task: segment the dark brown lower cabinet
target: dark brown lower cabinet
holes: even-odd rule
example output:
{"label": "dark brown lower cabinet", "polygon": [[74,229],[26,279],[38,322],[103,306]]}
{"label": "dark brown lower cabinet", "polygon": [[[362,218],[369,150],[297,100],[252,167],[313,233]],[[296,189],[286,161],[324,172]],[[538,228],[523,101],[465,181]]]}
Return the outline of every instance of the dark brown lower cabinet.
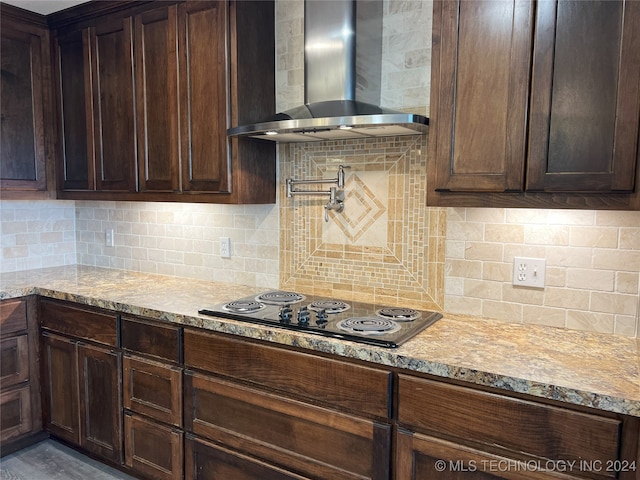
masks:
{"label": "dark brown lower cabinet", "polygon": [[43,388],[46,400],[45,417],[46,426],[52,434],[114,463],[122,463],[122,415],[121,392],[121,353],[116,350],[82,343],[75,339],[54,335],[44,332],[43,339],[44,383]]}
{"label": "dark brown lower cabinet", "polygon": [[36,437],[41,430],[41,416],[39,383],[37,322],[34,314],[35,308],[35,296],[25,298],[13,299],[0,302],[0,445],[3,454],[9,453],[37,440]]}
{"label": "dark brown lower cabinet", "polygon": [[125,433],[125,462],[127,466],[149,478],[161,480],[178,480],[182,478],[183,456],[183,432],[179,429],[170,427],[144,417],[127,412],[124,419]]}
{"label": "dark brown lower cabinet", "polygon": [[632,417],[538,402],[530,398],[522,398],[465,386],[448,384],[434,379],[419,378],[400,373],[398,381],[398,422],[400,427],[396,436],[395,464],[397,471],[396,480],[431,479],[554,479],[637,479],[640,419]]}
{"label": "dark brown lower cabinet", "polygon": [[0,424],[1,428],[0,441],[4,442],[32,431],[30,389],[29,385],[0,394]]}
{"label": "dark brown lower cabinet", "polygon": [[[288,472],[320,480],[389,479],[390,440],[391,426],[351,415],[346,414],[193,372],[186,372],[185,377],[185,430],[204,438]],[[266,478],[249,476],[237,478]],[[299,478],[293,476],[281,478]]]}
{"label": "dark brown lower cabinet", "polygon": [[551,477],[547,474],[530,470],[527,463],[518,463],[510,459],[490,454],[432,437],[406,431],[399,431],[397,436],[396,471],[395,480],[412,480],[427,479],[450,480],[480,480],[501,479],[518,480],[522,479],[539,480],[553,478],[571,478],[569,477]]}
{"label": "dark brown lower cabinet", "polygon": [[305,477],[282,469],[248,456],[187,434],[185,441],[185,480],[207,480],[214,479],[237,480],[310,480],[315,477]]}

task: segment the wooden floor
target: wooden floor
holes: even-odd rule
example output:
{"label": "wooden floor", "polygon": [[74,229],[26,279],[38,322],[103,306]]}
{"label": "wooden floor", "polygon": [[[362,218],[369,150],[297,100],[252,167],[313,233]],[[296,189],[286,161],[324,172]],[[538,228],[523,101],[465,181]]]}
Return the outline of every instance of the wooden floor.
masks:
{"label": "wooden floor", "polygon": [[37,444],[6,456],[0,460],[0,479],[6,480],[134,480],[134,478],[91,459],[55,441],[48,439]]}

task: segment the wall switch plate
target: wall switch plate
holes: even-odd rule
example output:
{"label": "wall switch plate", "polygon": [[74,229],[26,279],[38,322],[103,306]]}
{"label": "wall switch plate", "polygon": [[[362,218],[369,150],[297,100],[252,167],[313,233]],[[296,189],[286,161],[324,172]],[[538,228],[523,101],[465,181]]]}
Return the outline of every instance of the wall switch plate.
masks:
{"label": "wall switch plate", "polygon": [[522,286],[538,288],[544,288],[545,284],[546,260],[538,258],[516,257],[514,259],[513,274],[513,285],[518,286]]}
{"label": "wall switch plate", "polygon": [[228,237],[220,237],[220,256],[223,258],[229,258],[231,257],[230,248],[230,238]]}
{"label": "wall switch plate", "polygon": [[113,247],[115,246],[114,229],[108,227],[105,231],[105,242],[106,246]]}

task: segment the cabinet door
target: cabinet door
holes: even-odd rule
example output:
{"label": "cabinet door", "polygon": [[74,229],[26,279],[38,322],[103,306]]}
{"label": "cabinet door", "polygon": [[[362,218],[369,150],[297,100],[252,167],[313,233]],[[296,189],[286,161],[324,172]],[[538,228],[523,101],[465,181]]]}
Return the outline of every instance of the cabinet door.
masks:
{"label": "cabinet door", "polygon": [[396,471],[395,480],[422,480],[427,479],[450,480],[489,480],[493,479],[530,480],[539,480],[555,478],[576,478],[560,474],[534,471],[531,463],[524,463],[490,454],[435,438],[400,430],[397,435],[396,452]]}
{"label": "cabinet door", "polygon": [[230,188],[230,173],[226,134],[227,124],[227,86],[226,35],[227,2],[211,1],[184,2],[178,6],[178,19],[179,29],[178,44],[180,67],[180,94],[182,161],[182,190],[192,192],[228,192]]}
{"label": "cabinet door", "polygon": [[76,346],[72,341],[66,338],[54,336],[43,332],[42,343],[43,367],[44,372],[43,383],[43,394],[45,399],[44,410],[44,417],[47,429],[54,435],[78,446],[80,435],[79,431],[78,386],[77,378]]}
{"label": "cabinet door", "polygon": [[92,131],[91,123],[93,118],[92,107],[91,80],[89,46],[90,42],[88,29],[58,36],[56,44],[57,76],[60,112],[59,126],[60,145],[58,171],[59,188],[66,190],[93,190],[95,186],[94,154],[93,139],[88,133]]}
{"label": "cabinet door", "polygon": [[185,480],[231,479],[236,480],[309,480],[309,477],[304,477],[284,470],[255,459],[227,449],[219,445],[194,438],[188,434],[185,443]]}
{"label": "cabinet door", "polygon": [[32,430],[31,396],[29,384],[23,387],[6,392],[0,393],[0,442],[4,443],[6,441],[29,432]]}
{"label": "cabinet door", "polygon": [[[135,17],[136,80],[138,165],[139,185],[140,191],[159,191],[170,192],[179,190],[179,163],[178,98],[177,83],[178,79],[177,38],[177,8],[176,5],[157,9],[143,13]],[[206,100],[200,98],[198,102]]]}
{"label": "cabinet door", "polygon": [[180,368],[149,361],[144,359],[127,356],[123,358],[124,398],[124,407],[136,412],[149,416],[163,422],[182,427],[182,372]]}
{"label": "cabinet door", "polygon": [[96,175],[96,189],[100,191],[116,191],[133,192],[136,188],[136,150],[135,145],[132,34],[131,17],[126,19],[102,23],[98,26],[90,28],[93,105],[93,125]]}
{"label": "cabinet door", "polygon": [[[43,42],[47,45],[48,37],[43,38],[39,35],[14,29],[3,17],[0,49],[1,53],[0,100],[1,107],[0,128],[0,187],[4,190],[21,190],[46,191],[45,141],[43,76],[44,70],[42,54]],[[49,61],[45,56],[44,61]]]}
{"label": "cabinet door", "polygon": [[0,388],[6,388],[28,380],[29,378],[29,357],[28,338],[26,334],[4,339],[0,342]]}
{"label": "cabinet door", "polygon": [[634,188],[635,171],[638,160],[638,135],[640,116],[640,3],[636,1],[600,1],[561,0],[538,2],[533,69],[531,118],[527,191],[633,192]]}
{"label": "cabinet door", "polygon": [[151,478],[161,480],[179,480],[183,478],[183,432],[148,420],[139,416],[127,413],[125,417],[125,462],[127,466]]}
{"label": "cabinet door", "polygon": [[120,382],[121,374],[121,355],[117,352],[93,346],[78,344],[78,374],[80,390],[80,412],[82,431],[80,442],[81,446],[92,452],[115,462],[122,462],[122,419],[121,386]]}
{"label": "cabinet door", "polygon": [[526,145],[527,112],[533,13],[533,3],[529,0],[444,1],[436,0],[434,4],[433,49],[433,67],[431,89],[431,152],[430,189],[450,191],[522,191]]}

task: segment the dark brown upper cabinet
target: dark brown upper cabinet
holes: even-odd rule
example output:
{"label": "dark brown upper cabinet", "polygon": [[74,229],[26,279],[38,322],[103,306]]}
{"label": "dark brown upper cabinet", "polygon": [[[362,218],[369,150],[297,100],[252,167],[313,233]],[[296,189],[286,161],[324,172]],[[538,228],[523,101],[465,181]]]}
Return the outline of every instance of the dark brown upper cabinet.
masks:
{"label": "dark brown upper cabinet", "polygon": [[49,142],[51,133],[50,118],[51,106],[49,55],[49,35],[45,17],[22,10],[3,3],[0,7],[1,11],[0,41],[1,61],[0,90],[0,188],[3,198],[48,198],[54,189],[47,181],[47,158],[50,148]]}
{"label": "dark brown upper cabinet", "polygon": [[[57,61],[61,140],[59,169],[61,198],[88,199],[233,203],[275,203],[275,146],[253,141],[227,140],[226,129],[235,118],[262,119],[275,112],[273,1],[172,1],[168,2],[116,2],[120,10],[101,11],[101,2],[94,2],[78,8],[76,19],[70,14],[52,19],[57,35]],[[244,97],[259,98],[260,102],[250,103]],[[253,84],[247,85],[245,76],[251,76]]]}
{"label": "dark brown upper cabinet", "polygon": [[640,94],[640,3],[632,1],[589,1],[566,0],[531,2],[527,0],[467,2],[436,0],[434,10],[430,145],[429,161],[427,205],[514,207],[640,209],[640,156],[639,152]]}
{"label": "dark brown upper cabinet", "polygon": [[57,42],[57,60],[61,148],[58,174],[60,191],[136,192],[136,159],[133,96],[134,92],[132,39],[133,31],[131,18],[103,21],[98,25],[59,35]]}

